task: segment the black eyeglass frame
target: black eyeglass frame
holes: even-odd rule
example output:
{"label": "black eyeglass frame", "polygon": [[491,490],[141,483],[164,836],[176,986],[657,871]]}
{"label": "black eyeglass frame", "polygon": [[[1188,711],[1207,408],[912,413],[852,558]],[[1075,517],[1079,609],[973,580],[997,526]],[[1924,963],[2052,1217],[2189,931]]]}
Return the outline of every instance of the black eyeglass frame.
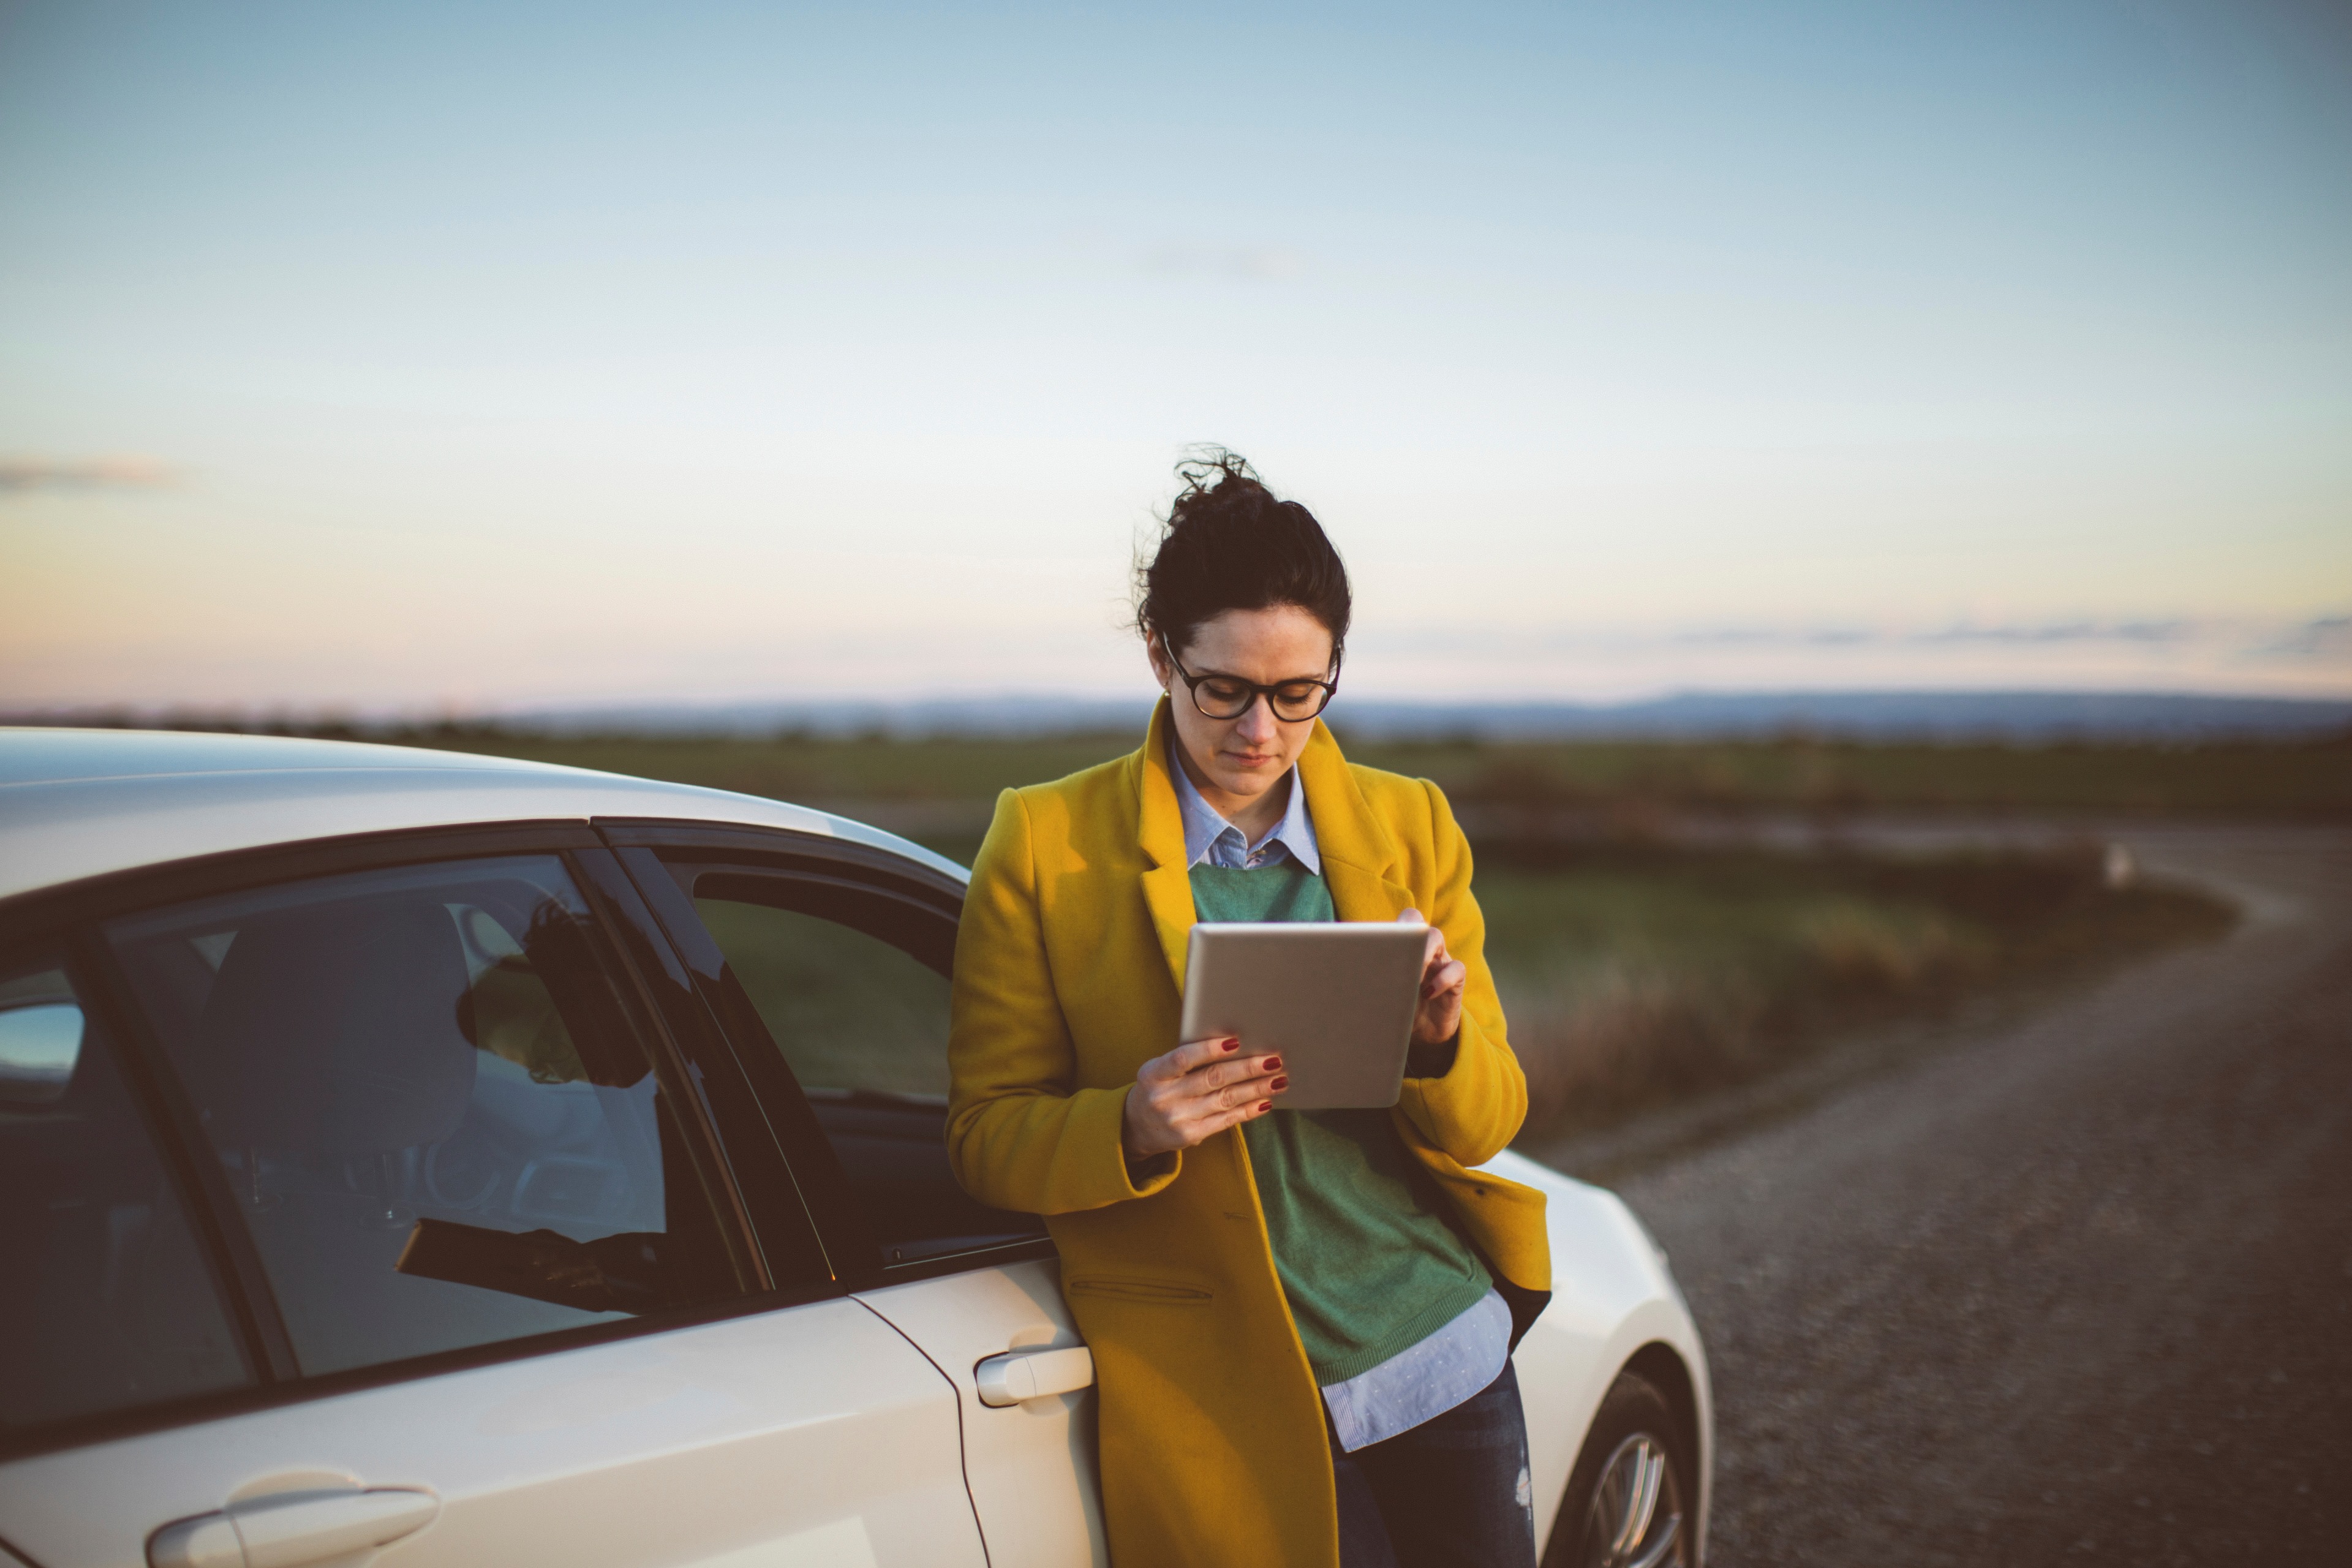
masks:
{"label": "black eyeglass frame", "polygon": [[[1179,678],[1185,682],[1197,711],[1213,720],[1227,721],[1243,718],[1264,698],[1270,712],[1278,723],[1310,723],[1326,710],[1337,689],[1336,670],[1331,679],[1299,678],[1268,685],[1251,682],[1223,672],[1210,671],[1197,676],[1187,670],[1166,638],[1161,638],[1161,647]],[[1200,686],[1209,679],[1225,680],[1250,689],[1247,701],[1228,714],[1212,711],[1202,700]],[[1320,689],[1321,697],[1314,710],[1299,718],[1286,718],[1274,700],[1280,688],[1309,684]]]}

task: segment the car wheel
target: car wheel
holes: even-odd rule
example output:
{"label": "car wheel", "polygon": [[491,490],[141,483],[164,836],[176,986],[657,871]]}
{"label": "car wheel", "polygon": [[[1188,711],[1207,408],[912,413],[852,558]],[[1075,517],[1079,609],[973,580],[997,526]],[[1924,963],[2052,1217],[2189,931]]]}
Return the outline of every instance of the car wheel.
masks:
{"label": "car wheel", "polygon": [[1570,1478],[1543,1560],[1543,1568],[1690,1568],[1693,1559],[1694,1454],[1678,1421],[1656,1386],[1634,1373],[1621,1373],[1600,1405]]}

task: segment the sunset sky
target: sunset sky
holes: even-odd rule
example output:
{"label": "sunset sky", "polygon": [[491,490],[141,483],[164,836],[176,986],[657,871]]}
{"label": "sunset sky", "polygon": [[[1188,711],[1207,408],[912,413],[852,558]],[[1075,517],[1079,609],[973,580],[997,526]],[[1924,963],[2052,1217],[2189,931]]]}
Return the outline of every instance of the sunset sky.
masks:
{"label": "sunset sky", "polygon": [[427,712],[570,702],[1142,689],[1142,659],[1122,629],[1128,563],[1186,442],[1224,442],[1318,512],[1358,576],[1351,689],[1391,696],[1618,698],[1682,689],[2036,686],[2352,695],[2352,6],[2273,0],[1081,8],[0,4],[0,708],[126,705]]}

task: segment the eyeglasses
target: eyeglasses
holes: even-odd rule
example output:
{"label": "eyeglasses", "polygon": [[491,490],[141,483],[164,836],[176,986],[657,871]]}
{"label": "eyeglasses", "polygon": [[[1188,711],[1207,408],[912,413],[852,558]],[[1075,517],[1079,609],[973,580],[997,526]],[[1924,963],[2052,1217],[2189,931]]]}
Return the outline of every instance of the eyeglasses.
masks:
{"label": "eyeglasses", "polygon": [[1186,670],[1165,639],[1160,643],[1178,676],[1186,682],[1197,710],[1205,717],[1219,721],[1239,719],[1251,710],[1261,695],[1266,698],[1274,716],[1280,721],[1296,723],[1312,721],[1323,711],[1336,691],[1336,682],[1301,678],[1268,685],[1253,683],[1233,676],[1213,672],[1196,676]]}

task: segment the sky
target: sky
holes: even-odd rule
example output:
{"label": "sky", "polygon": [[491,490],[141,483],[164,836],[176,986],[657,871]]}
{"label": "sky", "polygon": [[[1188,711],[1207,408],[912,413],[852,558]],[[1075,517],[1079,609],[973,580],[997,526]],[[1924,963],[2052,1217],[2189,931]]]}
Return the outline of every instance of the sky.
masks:
{"label": "sky", "polygon": [[2284,0],[2005,0],[1230,8],[0,4],[0,706],[467,714],[562,703],[1146,690],[1126,616],[1129,571],[1188,443],[1226,444],[1326,524],[1358,584],[1349,689],[1391,697],[1614,700],[1682,689],[1990,687],[2352,694],[2352,6]]}

